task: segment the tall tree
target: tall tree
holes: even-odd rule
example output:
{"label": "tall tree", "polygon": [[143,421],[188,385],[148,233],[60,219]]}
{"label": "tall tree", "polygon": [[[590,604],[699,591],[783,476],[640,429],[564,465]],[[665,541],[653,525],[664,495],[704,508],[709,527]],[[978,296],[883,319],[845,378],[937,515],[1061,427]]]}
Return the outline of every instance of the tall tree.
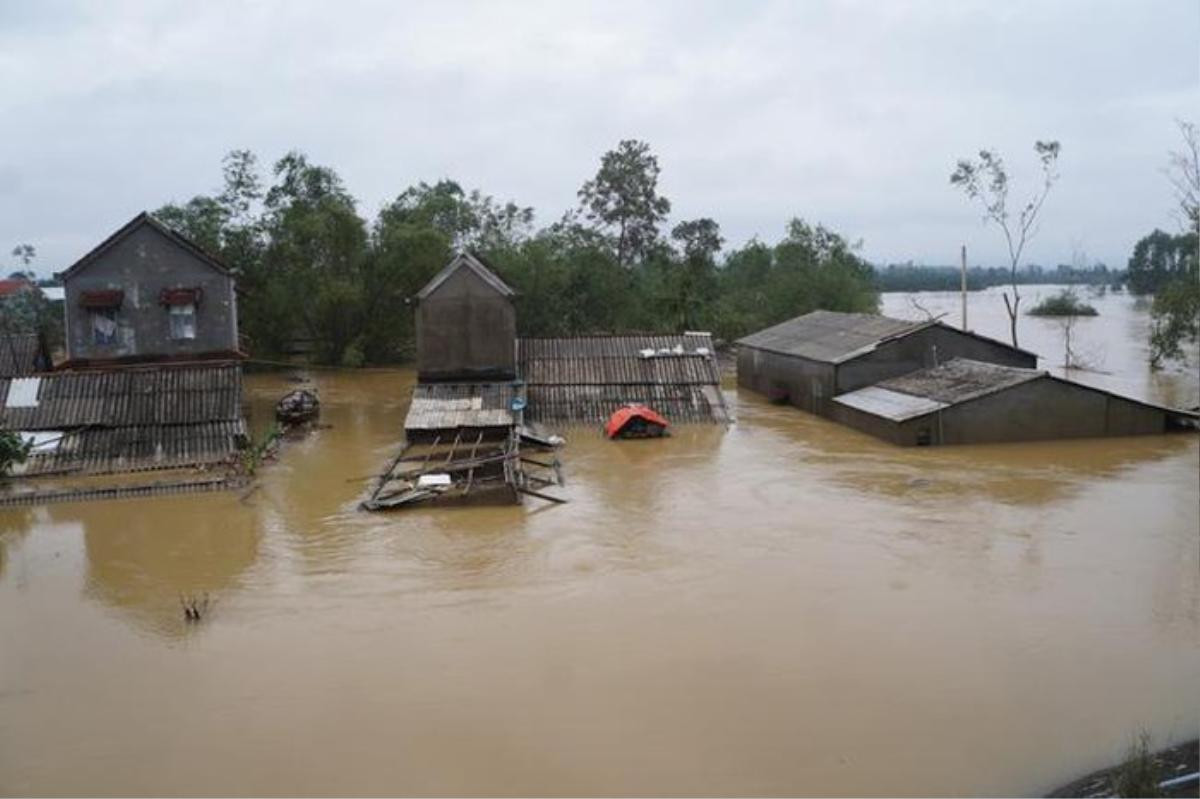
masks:
{"label": "tall tree", "polygon": [[718,224],[710,218],[700,218],[679,223],[671,230],[671,237],[681,249],[681,257],[671,265],[668,291],[678,324],[687,329],[696,329],[709,326],[706,317],[712,308],[717,292],[716,259],[724,242]]}
{"label": "tall tree", "polygon": [[951,184],[961,188],[970,200],[979,202],[984,211],[984,220],[998,226],[1003,233],[1010,261],[1010,280],[1011,298],[1007,290],[1003,295],[1010,322],[1012,345],[1018,346],[1017,326],[1020,300],[1017,284],[1017,272],[1024,249],[1036,231],[1035,223],[1048,193],[1059,177],[1056,167],[1061,148],[1058,141],[1036,141],[1034,147],[1041,169],[1041,181],[1013,219],[1008,205],[1010,184],[1009,176],[1002,158],[994,151],[981,149],[977,159],[960,159],[955,170],[950,177]]}
{"label": "tall tree", "polygon": [[1184,225],[1190,232],[1200,234],[1200,131],[1194,123],[1182,120],[1176,120],[1183,142],[1180,149],[1168,152],[1167,176],[1174,190]]}
{"label": "tall tree", "polygon": [[1167,176],[1174,190],[1185,231],[1183,235],[1172,237],[1157,230],[1137,245],[1130,263],[1130,278],[1133,285],[1135,261],[1141,266],[1144,254],[1143,244],[1152,239],[1158,246],[1145,248],[1151,250],[1149,274],[1154,278],[1154,299],[1151,312],[1150,363],[1153,368],[1158,368],[1168,359],[1186,359],[1185,343],[1196,343],[1200,338],[1200,133],[1193,123],[1177,121],[1183,141],[1181,149],[1169,152]]}
{"label": "tall tree", "polygon": [[657,184],[660,168],[647,143],[635,140],[622,140],[615,149],[602,155],[600,168],[594,178],[584,183],[578,194],[585,217],[611,237],[617,263],[623,267],[645,257],[658,239],[658,226],[669,214],[671,206],[668,199],[657,194]]}

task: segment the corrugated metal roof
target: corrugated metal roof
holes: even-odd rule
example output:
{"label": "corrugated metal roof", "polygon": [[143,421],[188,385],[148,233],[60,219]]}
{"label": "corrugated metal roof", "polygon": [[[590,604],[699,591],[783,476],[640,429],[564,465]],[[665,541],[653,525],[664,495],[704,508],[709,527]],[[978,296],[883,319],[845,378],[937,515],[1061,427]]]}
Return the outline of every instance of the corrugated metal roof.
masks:
{"label": "corrugated metal roof", "polygon": [[519,373],[528,384],[561,385],[658,384],[720,384],[720,374],[715,360],[711,335],[707,333],[689,333],[682,335],[589,336],[565,338],[523,338],[518,340],[517,360]]}
{"label": "corrugated metal roof", "polygon": [[1025,369],[959,358],[941,365],[879,382],[878,387],[896,392],[952,405],[1009,388],[1044,376],[1048,373],[1033,369]]}
{"label": "corrugated metal roof", "polygon": [[511,409],[514,395],[513,385],[507,383],[488,384],[419,384],[414,388],[411,403],[405,422],[405,429],[409,431],[447,430],[459,427],[504,427],[516,424],[515,414]]}
{"label": "corrugated metal roof", "polygon": [[551,424],[603,424],[614,412],[628,403],[642,403],[652,408],[673,423],[722,423],[728,421],[728,413],[718,386],[702,385],[589,385],[527,386],[528,404],[523,416],[527,422]]}
{"label": "corrugated metal roof", "polygon": [[943,403],[925,398],[901,393],[877,386],[870,386],[835,397],[834,401],[843,405],[897,422],[903,422],[950,406]]}
{"label": "corrugated metal roof", "polygon": [[0,427],[24,430],[64,429],[82,426],[110,427],[153,424],[189,424],[218,421],[234,421],[241,418],[241,365],[224,363],[165,365],[51,373],[41,376],[36,406],[8,407],[11,379],[0,379]]}
{"label": "corrugated metal roof", "polygon": [[24,464],[14,469],[14,473],[31,476],[58,473],[83,473],[92,474],[188,467],[227,461],[237,451],[239,442],[246,434],[244,422],[239,420],[180,425],[142,425],[108,428],[78,428],[62,433],[61,438],[39,447]]}
{"label": "corrugated metal roof", "polygon": [[50,366],[48,358],[44,355],[37,335],[32,333],[26,334],[19,333],[13,334],[0,334],[0,377],[20,377],[47,370]]}
{"label": "corrugated metal roof", "polygon": [[783,354],[798,356],[819,362],[840,363],[873,348],[883,341],[926,327],[935,323],[907,321],[876,315],[837,312],[818,310],[754,333],[739,340],[737,344]]}
{"label": "corrugated metal roof", "polygon": [[644,403],[674,422],[728,422],[711,335],[707,333],[687,333],[680,335],[587,336],[564,338],[527,338],[518,340],[518,371],[527,386],[528,405],[524,418],[531,422],[574,424],[603,423],[615,411],[629,402]]}

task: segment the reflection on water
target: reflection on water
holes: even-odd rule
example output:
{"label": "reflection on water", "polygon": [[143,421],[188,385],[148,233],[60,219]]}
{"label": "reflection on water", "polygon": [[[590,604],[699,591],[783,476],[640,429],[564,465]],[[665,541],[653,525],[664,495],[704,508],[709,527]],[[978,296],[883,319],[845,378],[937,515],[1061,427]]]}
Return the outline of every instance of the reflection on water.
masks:
{"label": "reflection on water", "polygon": [[[663,441],[608,442],[594,430],[571,430],[564,458],[569,505],[360,513],[357,502],[398,441],[413,375],[398,371],[317,376],[326,427],[286,446],[254,491],[9,510],[0,513],[0,793],[590,794],[595,793],[825,794],[1034,792],[1116,757],[1139,726],[1164,741],[1190,734],[1200,719],[1189,697],[1200,674],[1198,440],[1188,436],[904,450],[754,396],[729,393],[739,421],[731,429],[683,428]],[[274,400],[292,386],[283,374],[248,377],[252,427],[266,429]],[[1195,391],[1195,376],[1175,371],[1161,381],[1136,370],[1099,378],[1138,381],[1151,399]],[[186,627],[177,595],[205,591],[218,600],[208,621]],[[1137,357],[1113,349],[1107,363],[1133,364]]]}

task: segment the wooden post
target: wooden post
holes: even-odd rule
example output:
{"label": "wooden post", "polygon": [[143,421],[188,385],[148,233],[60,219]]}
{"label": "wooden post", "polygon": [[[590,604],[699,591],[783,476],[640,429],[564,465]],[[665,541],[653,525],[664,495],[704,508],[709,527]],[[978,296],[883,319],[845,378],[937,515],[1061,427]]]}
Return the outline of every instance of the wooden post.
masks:
{"label": "wooden post", "polygon": [[965,245],[961,246],[961,291],[962,313],[962,327],[963,331],[968,331],[967,298],[967,272],[966,249]]}

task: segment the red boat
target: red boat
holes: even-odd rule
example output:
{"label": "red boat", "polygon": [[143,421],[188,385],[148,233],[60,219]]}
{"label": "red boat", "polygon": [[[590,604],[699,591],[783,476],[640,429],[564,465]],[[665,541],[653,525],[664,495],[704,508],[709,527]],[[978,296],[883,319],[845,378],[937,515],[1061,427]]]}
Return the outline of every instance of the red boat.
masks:
{"label": "red boat", "polygon": [[607,422],[605,429],[606,434],[610,439],[619,438],[641,438],[660,437],[666,434],[666,429],[669,425],[667,420],[646,406],[640,405],[629,405],[615,411]]}

